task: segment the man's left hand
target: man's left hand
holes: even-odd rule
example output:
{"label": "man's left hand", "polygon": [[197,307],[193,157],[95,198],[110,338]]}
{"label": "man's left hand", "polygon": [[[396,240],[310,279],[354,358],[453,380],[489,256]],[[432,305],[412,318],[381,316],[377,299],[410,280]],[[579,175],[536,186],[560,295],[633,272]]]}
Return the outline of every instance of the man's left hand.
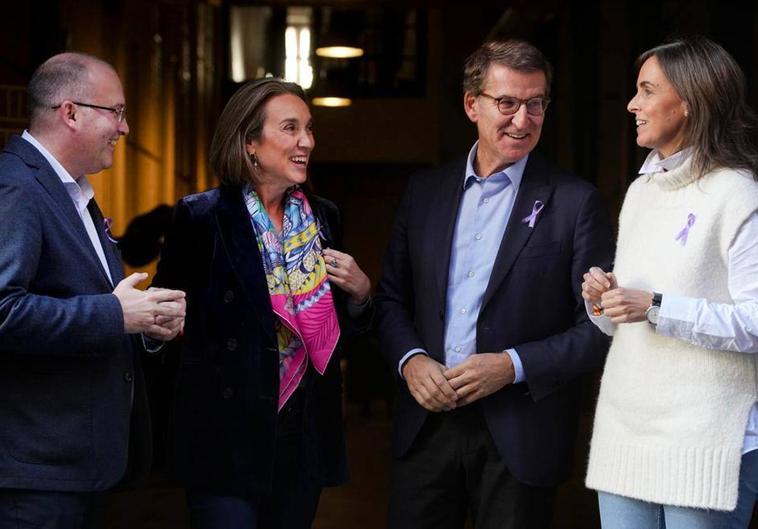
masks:
{"label": "man's left hand", "polygon": [[460,364],[443,372],[458,396],[457,405],[459,406],[468,404],[487,396],[512,383],[515,378],[514,368],[509,353],[487,353],[473,354]]}
{"label": "man's left hand", "polygon": [[[182,313],[182,316],[177,317],[161,316],[156,316],[155,321],[148,331],[144,332],[145,335],[153,339],[161,341],[169,341],[175,338],[184,328],[186,309],[186,298],[181,298],[174,301],[161,302],[166,304],[170,304],[176,309]],[[151,286],[148,290],[161,290]]]}

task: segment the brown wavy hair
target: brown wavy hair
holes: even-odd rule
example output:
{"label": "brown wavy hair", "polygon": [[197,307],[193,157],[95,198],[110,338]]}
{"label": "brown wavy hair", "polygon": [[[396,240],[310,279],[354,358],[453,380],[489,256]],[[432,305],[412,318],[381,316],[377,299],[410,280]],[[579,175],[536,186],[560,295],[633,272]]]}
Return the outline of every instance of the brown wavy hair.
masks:
{"label": "brown wavy hair", "polygon": [[286,94],[295,95],[307,103],[305,93],[299,85],[276,78],[265,78],[245,83],[233,94],[220,115],[212,140],[209,153],[209,162],[212,169],[223,185],[240,186],[250,182],[255,183],[253,163],[245,147],[250,141],[260,139],[265,118],[265,105],[274,96]]}

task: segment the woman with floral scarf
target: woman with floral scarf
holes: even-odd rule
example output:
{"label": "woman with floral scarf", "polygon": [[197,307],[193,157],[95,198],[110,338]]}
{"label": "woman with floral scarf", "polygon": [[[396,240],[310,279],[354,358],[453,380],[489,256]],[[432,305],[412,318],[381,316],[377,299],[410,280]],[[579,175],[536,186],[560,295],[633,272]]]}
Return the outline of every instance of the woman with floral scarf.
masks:
{"label": "woman with floral scarf", "polygon": [[192,527],[197,529],[310,528],[323,486],[340,484],[347,478],[341,419],[341,380],[336,350],[342,329],[364,330],[371,320],[370,280],[349,254],[342,252],[340,215],[334,204],[305,190],[309,157],[315,145],[310,112],[301,87],[278,79],[265,79],[245,84],[234,94],[222,113],[210,149],[210,163],[222,183],[218,188],[181,199],[156,274],[155,286],[181,288],[187,292],[187,315],[173,409],[171,458],[173,470],[187,488]]}

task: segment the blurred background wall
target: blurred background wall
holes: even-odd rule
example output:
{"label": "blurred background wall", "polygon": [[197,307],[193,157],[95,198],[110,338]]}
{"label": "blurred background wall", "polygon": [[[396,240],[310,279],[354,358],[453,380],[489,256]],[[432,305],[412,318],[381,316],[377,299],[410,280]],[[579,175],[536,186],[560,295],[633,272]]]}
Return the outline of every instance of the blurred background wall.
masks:
{"label": "blurred background wall", "polygon": [[[69,49],[90,52],[114,64],[124,82],[131,134],[118,148],[113,168],[93,178],[101,208],[114,220],[114,234],[122,234],[132,218],[216,183],[206,164],[209,141],[220,109],[241,80],[267,75],[303,74],[301,82],[312,79],[311,95],[322,95],[330,90],[352,98],[350,107],[313,107],[317,142],[310,173],[316,190],[338,202],[348,220],[347,242],[376,280],[395,207],[407,176],[416,169],[451,159],[467,151],[476,134],[461,109],[460,71],[464,58],[486,38],[516,36],[530,40],[544,51],[556,68],[553,96],[540,148],[560,164],[596,184],[605,195],[614,219],[624,192],[645,154],[634,145],[633,121],[624,108],[634,88],[633,60],[641,51],[672,36],[705,33],[724,45],[739,61],[750,80],[750,101],[758,103],[758,30],[758,7],[754,4],[704,0],[637,2],[624,0],[561,2],[554,0],[406,0],[256,1],[246,0],[4,0],[0,24],[0,143],[26,125],[24,88],[35,67],[52,54]],[[335,36],[351,39],[366,51],[356,59],[327,59],[316,56],[315,47]]]}

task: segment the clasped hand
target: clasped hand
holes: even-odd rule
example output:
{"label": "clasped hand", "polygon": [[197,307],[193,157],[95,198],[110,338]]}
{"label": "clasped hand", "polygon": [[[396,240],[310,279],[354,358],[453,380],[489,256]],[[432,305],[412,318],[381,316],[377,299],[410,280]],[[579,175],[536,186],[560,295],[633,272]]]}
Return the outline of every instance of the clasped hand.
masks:
{"label": "clasped hand", "polygon": [[649,291],[619,287],[615,275],[611,272],[605,272],[598,267],[591,267],[589,271],[583,275],[582,295],[585,300],[602,309],[602,313],[616,323],[627,323],[645,321],[645,312],[652,302],[653,293]]}
{"label": "clasped hand", "polygon": [[134,273],[118,283],[113,292],[119,301],[122,309],[124,321],[124,329],[126,333],[141,333],[154,339],[165,341],[171,340],[183,329],[186,310],[185,292],[177,290],[165,289],[152,287],[145,291],[137,289],[136,285],[148,277],[147,273]]}
{"label": "clasped hand", "polygon": [[424,354],[418,354],[408,359],[403,367],[403,376],[413,397],[422,407],[433,412],[448,411],[473,402],[493,393],[514,381],[515,375],[513,365],[508,353],[482,353],[472,355],[460,364],[450,369]]}

